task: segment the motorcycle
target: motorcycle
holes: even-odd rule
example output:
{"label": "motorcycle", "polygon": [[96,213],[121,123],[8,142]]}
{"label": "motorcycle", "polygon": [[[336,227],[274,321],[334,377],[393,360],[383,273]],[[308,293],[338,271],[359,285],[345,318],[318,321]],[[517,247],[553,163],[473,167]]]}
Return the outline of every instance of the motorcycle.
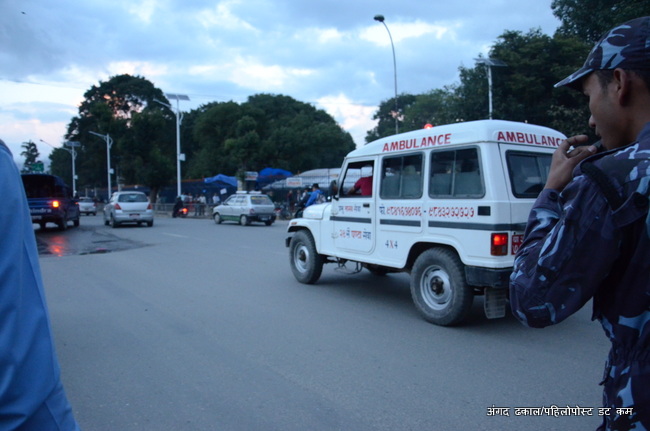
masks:
{"label": "motorcycle", "polygon": [[189,212],[187,207],[183,204],[177,202],[177,203],[174,207],[172,214],[173,219],[174,218],[179,217],[183,218],[187,217],[188,213]]}

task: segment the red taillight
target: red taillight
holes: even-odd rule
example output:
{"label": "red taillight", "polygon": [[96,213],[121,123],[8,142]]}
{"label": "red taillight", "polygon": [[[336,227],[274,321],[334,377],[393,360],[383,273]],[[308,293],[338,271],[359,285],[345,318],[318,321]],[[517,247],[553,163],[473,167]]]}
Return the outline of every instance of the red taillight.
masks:
{"label": "red taillight", "polygon": [[121,205],[120,207],[119,203],[115,203],[114,208],[114,209],[119,210],[121,210]]}
{"label": "red taillight", "polygon": [[52,207],[55,208],[59,208],[60,206],[60,202],[58,200],[54,200],[53,202],[52,200]]}
{"label": "red taillight", "polygon": [[147,207],[147,210],[151,210],[152,209],[152,205],[150,202]]}
{"label": "red taillight", "polygon": [[503,256],[507,255],[508,249],[508,233],[493,233],[491,236],[491,255],[496,256]]}

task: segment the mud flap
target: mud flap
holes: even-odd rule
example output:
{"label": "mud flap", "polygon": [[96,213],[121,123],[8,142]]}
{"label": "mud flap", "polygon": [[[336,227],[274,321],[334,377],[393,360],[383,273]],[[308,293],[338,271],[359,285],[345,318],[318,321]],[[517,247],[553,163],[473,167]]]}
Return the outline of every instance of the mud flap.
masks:
{"label": "mud flap", "polygon": [[506,310],[506,289],[502,288],[486,288],[484,296],[484,309],[486,317],[489,319],[501,318],[505,316]]}

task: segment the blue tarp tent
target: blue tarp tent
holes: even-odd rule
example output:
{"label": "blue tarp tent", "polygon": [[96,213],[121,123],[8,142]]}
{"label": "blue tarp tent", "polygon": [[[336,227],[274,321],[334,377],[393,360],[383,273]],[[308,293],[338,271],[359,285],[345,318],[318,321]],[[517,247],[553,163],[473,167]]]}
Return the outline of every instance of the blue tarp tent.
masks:
{"label": "blue tarp tent", "polygon": [[276,181],[284,179],[294,175],[289,171],[277,168],[264,168],[259,172],[257,180],[257,188],[261,189],[265,186]]}
{"label": "blue tarp tent", "polygon": [[218,174],[218,175],[204,179],[204,183],[209,184],[215,183],[215,185],[231,186],[237,188],[237,178],[228,176],[222,174]]}

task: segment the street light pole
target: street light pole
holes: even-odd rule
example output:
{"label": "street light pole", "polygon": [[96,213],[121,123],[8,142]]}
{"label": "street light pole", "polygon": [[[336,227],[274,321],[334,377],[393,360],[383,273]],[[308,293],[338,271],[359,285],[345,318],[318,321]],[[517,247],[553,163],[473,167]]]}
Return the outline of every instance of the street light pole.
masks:
{"label": "street light pole", "polygon": [[503,67],[507,66],[506,63],[500,60],[491,58],[476,58],[475,60],[477,64],[484,64],[487,69],[488,88],[489,108],[489,119],[492,119],[493,106],[492,101],[492,78],[491,67]]}
{"label": "street light pole", "polygon": [[398,101],[397,78],[396,59],[395,50],[391,33],[385,21],[385,17],[380,14],[374,16],[374,20],[382,23],[386,29],[389,35],[390,40],[392,49],[394,70],[394,82],[395,104],[395,133],[398,134],[398,119],[399,115],[398,106]]}
{"label": "street light pole", "polygon": [[179,105],[179,100],[183,100],[190,101],[189,96],[181,94],[166,93],[165,96],[169,99],[176,99],[176,110],[170,105],[166,103],[160,101],[154,98],[154,101],[162,105],[167,107],[174,112],[176,119],[176,130],[177,164],[177,197],[181,196],[181,155],[184,161],[184,156],[181,152],[180,141],[180,125],[182,121],[183,115],[180,110]]}
{"label": "street light pole", "polygon": [[[41,139],[38,140],[54,148],[59,148],[69,152],[71,154],[72,164],[72,181],[73,195],[76,195],[76,177],[75,166],[76,152],[73,148],[80,146],[80,143],[76,141],[69,141],[65,142],[63,147],[56,147],[45,141]],[[72,148],[66,148],[65,145],[67,145]]]}
{"label": "street light pole", "polygon": [[68,141],[63,145],[66,145],[70,147],[70,149],[64,148],[65,150],[69,151],[72,157],[72,173],[73,195],[75,196],[77,195],[76,180],[75,162],[76,158],[76,152],[75,147],[79,147],[80,143],[76,141]]}
{"label": "street light pole", "polygon": [[110,149],[113,142],[109,135],[109,134],[104,135],[91,131],[88,132],[105,140],[107,147],[107,162],[108,192],[108,196],[107,200],[110,200],[111,196],[112,189],[111,180],[111,176],[112,172],[110,158]]}

